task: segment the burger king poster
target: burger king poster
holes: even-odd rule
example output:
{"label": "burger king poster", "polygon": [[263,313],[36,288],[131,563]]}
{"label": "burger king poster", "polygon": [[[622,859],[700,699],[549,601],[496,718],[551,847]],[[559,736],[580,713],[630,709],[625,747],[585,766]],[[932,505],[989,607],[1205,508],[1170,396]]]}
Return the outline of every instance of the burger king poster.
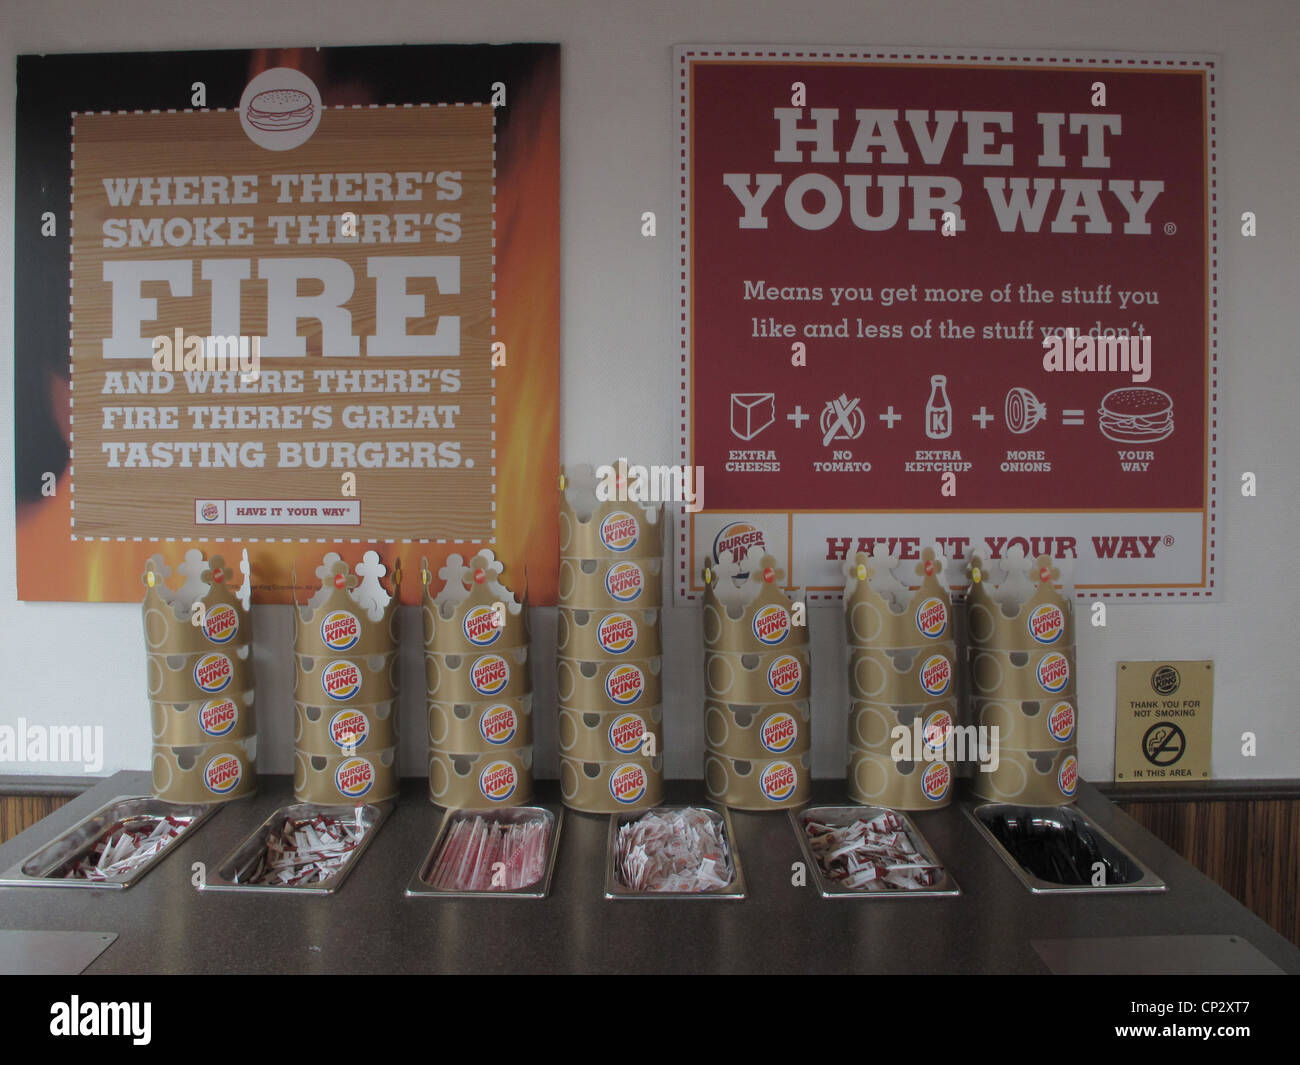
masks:
{"label": "burger king poster", "polygon": [[[257,601],[286,602],[295,596],[291,572],[311,577],[326,543],[353,563],[370,547],[411,564],[489,546],[512,567],[527,567],[532,602],[554,602],[558,548],[554,485],[558,470],[559,47],[524,43],[504,46],[414,46],[19,57],[18,72],[16,236],[16,492],[20,599],[137,600],[141,559],[160,551],[174,566],[189,545],[247,544]],[[403,593],[414,602],[421,585],[408,580]]]}
{"label": "burger king poster", "polygon": [[1209,56],[1037,53],[959,49],[709,46],[677,49],[674,110],[679,122],[681,462],[707,472],[704,509],[682,514],[676,587],[679,596],[698,596],[704,558],[759,546],[785,561],[789,584],[827,599],[841,594],[841,562],[880,544],[907,560],[936,540],[959,563],[977,551],[994,562],[1016,547],[1070,564],[1080,596],[1206,600],[1216,597],[1216,362],[1219,334],[1216,60]]}

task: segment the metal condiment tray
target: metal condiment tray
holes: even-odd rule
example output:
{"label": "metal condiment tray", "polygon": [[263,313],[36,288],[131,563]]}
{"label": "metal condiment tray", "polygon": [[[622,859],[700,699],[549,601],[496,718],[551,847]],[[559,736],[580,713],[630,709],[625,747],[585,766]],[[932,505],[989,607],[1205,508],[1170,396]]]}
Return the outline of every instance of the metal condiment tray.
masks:
{"label": "metal condiment tray", "polygon": [[[220,863],[201,886],[202,890],[327,895],[337,891],[376,835],[395,805],[393,799],[378,803],[353,806],[298,803],[279,808],[272,814]],[[268,835],[280,832],[286,821],[306,821],[322,814],[342,820],[356,817],[365,824],[366,830],[362,839],[338,870],[328,880],[304,884],[259,884],[239,882],[235,879],[239,872],[252,866],[266,849]]]}
{"label": "metal condiment tray", "polygon": [[[924,836],[905,812],[890,808],[856,805],[841,806],[808,806],[790,811],[791,822],[803,853],[821,896],[828,899],[857,898],[881,900],[892,899],[906,899],[961,896],[961,890]],[[859,888],[842,887],[827,879],[808,841],[804,820],[810,819],[837,826],[847,825],[859,820],[870,820],[886,812],[892,813],[902,821],[904,830],[923,857],[940,867],[941,873],[935,884],[927,887],[873,891]]]}
{"label": "metal condiment tray", "polygon": [[[431,848],[409,881],[405,893],[408,897],[542,899],[548,895],[558,851],[558,844],[563,821],[563,807],[557,804],[531,805],[482,809],[446,809]],[[452,890],[435,887],[427,881],[450,829],[454,824],[477,816],[493,822],[513,823],[541,817],[550,820],[547,858],[541,878],[530,885],[514,889]]]}
{"label": "metal condiment tray", "polygon": [[[61,887],[100,889],[125,889],[134,885],[219,808],[219,804],[180,804],[168,802],[149,796],[120,796],[113,799],[0,875],[0,886]],[[166,817],[188,820],[178,837],[173,839],[155,855],[125,876],[100,880],[62,878],[59,874],[91,849],[107,832],[120,823],[159,821]]]}
{"label": "metal condiment tray", "polygon": [[[684,899],[745,899],[746,887],[729,808],[708,803],[661,804],[651,810],[611,814],[605,873],[605,898],[610,899],[645,899],[661,900]],[[642,891],[629,888],[619,880],[615,867],[618,832],[623,825],[634,822],[651,813],[660,813],[690,808],[697,809],[713,816],[721,825],[732,869],[732,879],[726,886],[711,890],[686,892],[670,891]]]}

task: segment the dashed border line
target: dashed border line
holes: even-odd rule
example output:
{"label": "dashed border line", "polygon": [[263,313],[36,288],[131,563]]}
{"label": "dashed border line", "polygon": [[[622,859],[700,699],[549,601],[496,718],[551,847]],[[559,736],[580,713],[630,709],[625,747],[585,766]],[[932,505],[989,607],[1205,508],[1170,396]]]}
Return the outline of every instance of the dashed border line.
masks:
{"label": "dashed border line", "polygon": [[[880,51],[826,49],[810,51],[794,48],[749,49],[693,47],[681,49],[675,57],[678,68],[679,204],[679,331],[681,342],[680,399],[680,441],[682,466],[688,462],[690,368],[689,313],[690,309],[689,212],[689,144],[688,75],[691,59],[773,59],[888,60],[910,62],[966,62],[974,65],[1004,63],[1085,68],[1099,66],[1169,70],[1203,71],[1206,77],[1207,194],[1210,276],[1207,280],[1210,302],[1208,327],[1209,353],[1208,495],[1206,555],[1206,590],[1075,592],[1078,599],[1211,599],[1214,595],[1217,533],[1218,341],[1218,220],[1217,187],[1216,60],[1204,58],[1022,56],[922,50]],[[687,562],[691,548],[689,537],[692,516],[682,510],[679,519],[679,557],[677,591],[680,599],[690,602],[702,594],[691,590]],[[807,600],[841,601],[843,593],[807,594]],[[786,546],[792,557],[793,543]]]}
{"label": "dashed border line", "polygon": [[[70,172],[68,254],[69,282],[69,451],[68,480],[70,496],[75,492],[74,408],[75,340],[74,305],[75,199],[76,180],[75,165],[76,120],[78,116],[141,115],[210,113],[226,113],[238,109],[218,108],[117,109],[72,111],[70,121]],[[415,538],[365,540],[354,538],[336,539],[299,537],[249,537],[243,538],[179,536],[166,537],[116,536],[78,536],[75,531],[75,497],[69,501],[70,541],[88,543],[100,542],[203,543],[365,544],[369,543],[462,545],[480,543],[479,539]],[[491,338],[496,338],[496,280],[497,128],[496,109],[492,106],[492,161],[490,195],[491,231]],[[496,377],[491,362],[489,401],[491,433],[491,463],[490,544],[497,544]],[[331,105],[330,110],[473,107],[491,106],[481,101]],[[493,356],[489,345],[489,360]]]}

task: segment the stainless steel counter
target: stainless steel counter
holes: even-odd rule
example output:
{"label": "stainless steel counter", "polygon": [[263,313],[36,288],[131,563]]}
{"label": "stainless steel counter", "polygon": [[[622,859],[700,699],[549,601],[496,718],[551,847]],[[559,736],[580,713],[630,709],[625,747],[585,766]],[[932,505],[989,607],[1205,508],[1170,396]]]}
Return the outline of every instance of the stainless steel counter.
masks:
{"label": "stainless steel counter", "polygon": [[[733,813],[737,847],[744,865],[748,896],[743,900],[608,900],[603,897],[608,818],[567,812],[550,894],[545,900],[408,898],[403,890],[436,834],[442,812],[428,803],[424,780],[406,780],[397,807],[336,895],[318,896],[200,892],[192,885],[193,862],[212,870],[276,808],[292,801],[289,777],[265,777],[258,796],[229,804],[189,835],[133,888],[116,891],[0,887],[0,929],[113,932],[119,937],[88,967],[90,973],[711,972],[1049,972],[1031,941],[1081,938],[1230,935],[1246,940],[1283,970],[1300,973],[1300,951],[1117,809],[1088,784],[1081,785],[1080,807],[1169,886],[1157,894],[1034,896],[1025,888],[957,806],[911,815],[963,892],[959,898],[821,899],[809,874],[807,887],[792,886],[792,865],[803,859],[787,813]],[[116,795],[148,793],[147,773],[118,773],[0,848],[0,869],[9,867]],[[701,782],[673,782],[667,788],[667,802],[701,801]],[[842,784],[830,780],[814,786],[817,802],[841,802]],[[557,801],[555,782],[541,783],[538,800]]]}

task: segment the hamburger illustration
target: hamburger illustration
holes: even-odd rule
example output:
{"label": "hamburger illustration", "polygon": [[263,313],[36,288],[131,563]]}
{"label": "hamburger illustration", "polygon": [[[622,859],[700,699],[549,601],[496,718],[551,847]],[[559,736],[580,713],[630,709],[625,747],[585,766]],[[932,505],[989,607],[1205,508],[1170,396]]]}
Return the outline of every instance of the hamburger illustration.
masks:
{"label": "hamburger illustration", "polygon": [[1124,443],[1150,443],[1162,440],[1171,435],[1174,429],[1172,400],[1164,391],[1146,387],[1128,387],[1112,390],[1103,397],[1099,411],[1099,426],[1104,436],[1113,441]]}
{"label": "hamburger illustration", "polygon": [[311,98],[307,93],[294,89],[273,89],[258,93],[248,104],[246,115],[248,123],[261,130],[277,132],[301,129],[311,122],[314,110]]}

